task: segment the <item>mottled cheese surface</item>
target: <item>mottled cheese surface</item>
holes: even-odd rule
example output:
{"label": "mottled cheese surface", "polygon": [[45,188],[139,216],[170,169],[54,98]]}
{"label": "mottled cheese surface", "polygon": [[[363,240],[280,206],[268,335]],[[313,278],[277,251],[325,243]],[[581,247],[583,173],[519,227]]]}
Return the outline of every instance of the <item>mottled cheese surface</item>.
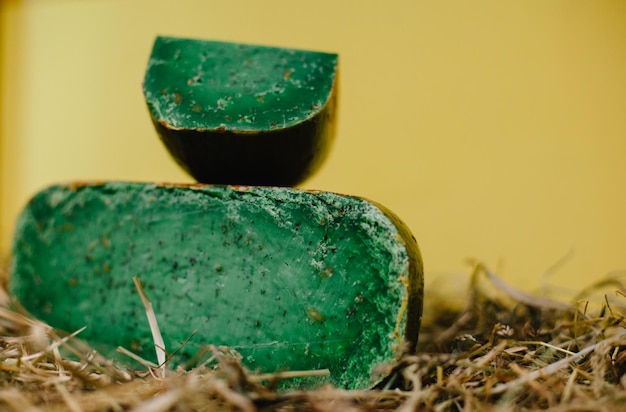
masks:
{"label": "mottled cheese surface", "polygon": [[155,353],[145,312],[132,280],[139,276],[153,305],[169,353],[177,351],[171,363],[179,364],[195,355],[205,344],[226,345],[239,351],[247,367],[263,371],[331,369],[330,382],[346,388],[366,387],[374,382],[371,373],[374,366],[394,358],[394,349],[405,334],[416,341],[421,309],[421,263],[416,245],[378,205],[363,199],[330,193],[301,191],[285,188],[119,183],[56,185],[36,194],[19,218],[14,244],[11,291],[30,312],[53,326],[71,332],[87,325],[80,337],[103,348],[124,347],[154,361]]}

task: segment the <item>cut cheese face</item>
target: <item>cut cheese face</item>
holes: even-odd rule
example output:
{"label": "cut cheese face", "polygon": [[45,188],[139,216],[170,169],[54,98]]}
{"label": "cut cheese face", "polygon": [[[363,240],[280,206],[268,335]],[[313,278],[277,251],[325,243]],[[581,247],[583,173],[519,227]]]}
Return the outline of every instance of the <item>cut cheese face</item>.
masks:
{"label": "cut cheese face", "polygon": [[144,94],[151,113],[155,119],[174,129],[215,130],[246,132],[255,132],[290,127],[314,116],[327,104],[334,87],[338,61],[338,54],[237,43],[168,37],[157,37],[147,67],[144,82]]}
{"label": "cut cheese face", "polygon": [[[36,195],[22,212],[15,235],[10,291],[28,311],[51,325],[70,333],[87,325],[80,337],[105,351],[122,346],[151,361],[156,359],[150,328],[132,277],[138,276],[153,305],[168,353],[174,353],[170,363],[179,365],[194,356],[206,345],[225,345],[239,352],[246,367],[263,372],[330,369],[329,382],[344,388],[366,388],[378,380],[371,375],[374,366],[394,359],[397,349],[414,350],[421,316],[423,282],[421,261],[415,240],[397,218],[379,205],[360,198],[322,192],[309,192],[283,188],[194,185],[190,186],[114,182],[50,187]],[[309,387],[320,380],[286,382],[289,386]]]}

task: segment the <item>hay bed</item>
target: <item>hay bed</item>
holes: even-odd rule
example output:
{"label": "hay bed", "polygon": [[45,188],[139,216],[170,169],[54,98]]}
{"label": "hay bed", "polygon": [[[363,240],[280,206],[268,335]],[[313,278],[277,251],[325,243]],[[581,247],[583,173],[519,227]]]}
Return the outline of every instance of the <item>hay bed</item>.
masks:
{"label": "hay bed", "polygon": [[[381,365],[379,373],[390,373],[389,378],[374,390],[348,391],[327,387],[312,391],[279,392],[273,389],[284,376],[255,374],[242,368],[235,354],[225,348],[207,347],[207,361],[189,370],[168,370],[149,368],[132,371],[104,359],[73,336],[64,336],[43,323],[10,309],[6,288],[6,270],[0,296],[0,409],[23,412],[46,411],[314,411],[530,410],[550,408],[555,411],[594,411],[623,410],[626,399],[626,322],[622,314],[626,305],[625,289],[618,279],[608,279],[589,289],[605,291],[596,314],[588,313],[583,298],[575,305],[568,305],[521,293],[506,286],[481,264],[476,264],[468,294],[459,308],[449,296],[436,296],[427,289],[427,309],[417,354],[406,355],[392,365]],[[80,361],[73,361],[60,355],[60,347],[75,354]]]}

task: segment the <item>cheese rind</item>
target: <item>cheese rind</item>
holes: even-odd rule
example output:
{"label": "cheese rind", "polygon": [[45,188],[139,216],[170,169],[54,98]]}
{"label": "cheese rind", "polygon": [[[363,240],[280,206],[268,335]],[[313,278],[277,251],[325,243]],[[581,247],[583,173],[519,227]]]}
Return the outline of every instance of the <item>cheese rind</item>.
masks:
{"label": "cheese rind", "polygon": [[49,187],[35,196],[24,210],[18,222],[13,249],[11,292],[27,310],[51,325],[70,332],[88,326],[80,336],[93,344],[113,348],[121,345],[154,361],[154,348],[146,316],[132,279],[138,275],[152,303],[169,353],[178,350],[171,361],[177,365],[193,356],[204,344],[228,345],[241,353],[245,366],[262,371],[331,369],[330,382],[345,388],[366,388],[376,381],[371,375],[374,365],[394,359],[395,349],[403,338],[409,351],[415,347],[420,322],[423,289],[421,262],[415,241],[398,219],[375,203],[355,197],[282,188],[213,186],[203,185],[186,186],[113,182]]}

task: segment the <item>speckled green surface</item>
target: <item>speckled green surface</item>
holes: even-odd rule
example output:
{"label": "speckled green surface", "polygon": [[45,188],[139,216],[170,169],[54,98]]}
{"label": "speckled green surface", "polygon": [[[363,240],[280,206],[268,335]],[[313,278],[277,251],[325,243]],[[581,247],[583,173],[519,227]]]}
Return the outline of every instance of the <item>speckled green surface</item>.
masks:
{"label": "speckled green surface", "polygon": [[[124,346],[153,361],[155,357],[148,321],[131,278],[139,276],[154,307],[167,348],[171,353],[190,337],[189,342],[173,357],[173,364],[186,360],[206,344],[227,345],[239,350],[247,367],[263,371],[331,369],[331,382],[345,388],[363,388],[372,384],[371,372],[375,365],[393,359],[397,326],[412,349],[416,342],[422,306],[422,267],[414,240],[398,220],[372,202],[353,197],[280,188],[237,188],[218,186],[183,186],[128,183],[53,186],[33,197],[19,219],[14,241],[11,292],[30,312],[54,326],[70,332],[87,325],[81,336],[88,341],[108,347]],[[401,311],[403,300],[408,300],[408,310]],[[400,312],[403,320],[396,325]]]}
{"label": "speckled green surface", "polygon": [[153,117],[159,122],[166,123],[174,129],[214,130],[252,132],[290,127],[316,115],[327,103],[334,85],[338,58],[336,54],[234,43],[166,37],[158,37],[155,42],[146,72],[144,83],[144,94]]}
{"label": "speckled green surface", "polygon": [[158,37],[155,41],[144,78],[144,94],[151,118],[159,137],[176,162],[199,182],[214,184],[238,184],[272,186],[295,186],[310,176],[323,164],[334,138],[336,115],[338,58],[337,54],[233,43],[166,37]]}

